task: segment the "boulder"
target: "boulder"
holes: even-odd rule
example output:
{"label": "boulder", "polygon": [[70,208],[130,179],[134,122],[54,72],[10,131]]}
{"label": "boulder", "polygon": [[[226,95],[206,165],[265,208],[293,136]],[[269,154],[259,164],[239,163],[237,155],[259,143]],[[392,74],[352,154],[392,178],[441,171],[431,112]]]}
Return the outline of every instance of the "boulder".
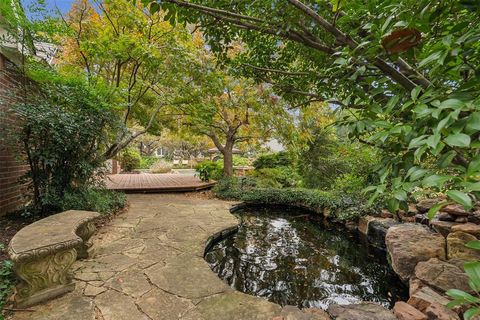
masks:
{"label": "boulder", "polygon": [[476,237],[479,237],[480,235],[480,225],[479,225],[472,223],[465,223],[463,224],[458,224],[454,226],[451,228],[453,232],[460,231],[470,234]]}
{"label": "boulder", "polygon": [[358,227],[358,231],[364,235],[366,236],[368,232],[369,223],[375,218],[371,216],[366,215],[368,216],[363,216],[359,218]]}
{"label": "boulder", "polygon": [[425,225],[429,225],[429,219],[423,214],[417,214],[414,216],[414,220],[416,224],[417,223]]}
{"label": "boulder", "polygon": [[382,209],[380,213],[380,217],[383,218],[393,218],[394,216],[389,210],[383,209]]}
{"label": "boulder", "polygon": [[386,245],[390,260],[391,266],[396,273],[405,283],[414,273],[414,269],[418,262],[422,261],[426,261],[432,258],[437,258],[445,260],[445,240],[440,234],[432,232],[423,225],[407,223],[394,226],[388,229],[386,236]]}
{"label": "boulder", "polygon": [[405,223],[414,223],[416,222],[416,218],[413,216],[402,216],[401,219],[402,222]]}
{"label": "boulder", "polygon": [[330,305],[327,311],[334,319],[339,320],[397,320],[394,314],[380,305],[372,302],[363,302],[358,304],[342,305]]}
{"label": "boulder", "polygon": [[395,303],[393,310],[393,312],[397,318],[397,319],[402,320],[428,320],[427,316],[412,306],[402,301],[400,301]]}
{"label": "boulder", "polygon": [[409,280],[409,296],[411,296],[418,290],[426,286],[425,285],[421,280],[420,280],[414,276],[412,276]]}
{"label": "boulder", "polygon": [[455,221],[456,217],[446,212],[438,212],[435,217],[437,219],[441,221],[451,221],[451,222]]}
{"label": "boulder", "polygon": [[454,226],[460,225],[459,223],[448,221],[442,221],[436,218],[430,221],[430,226],[436,231],[442,235],[442,236],[447,237],[448,235],[452,230]]}
{"label": "boulder", "polygon": [[428,319],[445,320],[460,320],[460,318],[457,313],[449,309],[444,306],[437,303],[432,303],[425,311],[425,313],[428,317]]}
{"label": "boulder", "polygon": [[408,210],[407,215],[411,216],[415,216],[418,212],[418,211],[415,204],[409,204],[408,206]]}
{"label": "boulder", "polygon": [[429,286],[441,292],[445,292],[448,290],[453,288],[469,292],[471,290],[468,284],[468,278],[462,269],[455,265],[435,258],[433,258],[426,261],[419,262],[415,268],[415,276]]}
{"label": "boulder", "polygon": [[445,206],[439,211],[444,212],[445,212],[451,215],[458,216],[468,216],[469,214],[469,212],[464,209],[464,207],[458,204],[451,204],[446,206]]}
{"label": "boulder", "polygon": [[298,307],[294,306],[287,306],[289,305],[282,307],[282,311],[279,317],[274,318],[271,320],[305,320],[330,320],[330,318],[326,312],[320,313],[321,312],[316,313],[310,312],[308,313],[304,311],[306,310],[300,310]]}
{"label": "boulder", "polygon": [[436,198],[438,199],[424,199],[420,201],[416,204],[416,209],[419,211],[417,212],[424,213],[428,211],[428,210],[436,204],[442,200],[440,199]]}
{"label": "boulder", "polygon": [[427,308],[431,305],[435,303],[439,304],[441,306],[445,306],[449,301],[448,299],[442,296],[430,288],[428,287],[423,287],[415,292],[413,295],[411,295],[407,303],[411,305],[422,312],[425,312]]}
{"label": "boulder", "polygon": [[395,225],[397,225],[400,223],[390,218],[373,218],[368,225],[367,238],[368,242],[377,248],[386,249],[385,241],[385,237],[387,232],[389,228]]}
{"label": "boulder", "polygon": [[302,311],[306,314],[311,316],[310,319],[313,320],[329,320],[331,319],[327,312],[323,311],[322,309],[314,308],[306,308]]}
{"label": "boulder", "polygon": [[447,249],[448,259],[472,260],[476,260],[480,259],[480,251],[478,250],[472,249],[465,247],[465,244],[473,240],[477,240],[476,237],[468,233],[460,231],[450,233],[447,237]]}
{"label": "boulder", "polygon": [[464,223],[468,222],[468,217],[466,216],[457,216],[454,221],[458,223]]}
{"label": "boulder", "polygon": [[476,224],[480,224],[480,210],[477,210],[470,214],[467,218],[468,222],[474,223]]}

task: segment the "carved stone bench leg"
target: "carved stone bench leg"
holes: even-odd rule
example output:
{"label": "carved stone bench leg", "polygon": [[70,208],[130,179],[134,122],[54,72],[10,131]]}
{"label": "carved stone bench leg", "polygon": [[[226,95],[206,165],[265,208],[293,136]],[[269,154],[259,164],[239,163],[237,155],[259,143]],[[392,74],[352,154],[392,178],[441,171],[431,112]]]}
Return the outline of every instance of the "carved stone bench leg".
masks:
{"label": "carved stone bench leg", "polygon": [[77,255],[76,250],[72,248],[54,253],[45,257],[35,260],[36,257],[32,257],[32,260],[14,263],[14,267],[16,274],[22,279],[17,286],[17,293],[15,297],[15,302],[17,307],[22,308],[28,307],[43,301],[48,300],[65,293],[71,291],[75,288],[70,271],[71,266],[75,262]]}
{"label": "carved stone bench leg", "polygon": [[88,258],[88,250],[92,245],[90,238],[94,233],[96,229],[95,224],[91,221],[87,223],[86,223],[78,228],[76,233],[83,241],[83,243],[76,248],[77,250],[77,258],[79,259],[83,259]]}

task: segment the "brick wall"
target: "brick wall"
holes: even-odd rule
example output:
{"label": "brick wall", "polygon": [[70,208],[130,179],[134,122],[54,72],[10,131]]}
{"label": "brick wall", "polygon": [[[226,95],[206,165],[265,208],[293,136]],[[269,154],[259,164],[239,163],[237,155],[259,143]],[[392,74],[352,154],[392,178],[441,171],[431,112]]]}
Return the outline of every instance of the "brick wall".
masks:
{"label": "brick wall", "polygon": [[0,216],[20,208],[28,201],[28,193],[25,186],[19,183],[19,178],[23,176],[28,169],[20,147],[13,144],[8,134],[10,128],[16,128],[18,125],[12,115],[8,113],[9,106],[20,101],[22,84],[23,79],[14,64],[13,64],[0,54]]}

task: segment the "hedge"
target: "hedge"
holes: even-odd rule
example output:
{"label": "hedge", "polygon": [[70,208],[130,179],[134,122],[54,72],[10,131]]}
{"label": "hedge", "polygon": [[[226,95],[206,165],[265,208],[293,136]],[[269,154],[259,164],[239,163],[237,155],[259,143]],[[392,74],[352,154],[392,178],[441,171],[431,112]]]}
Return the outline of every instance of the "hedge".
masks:
{"label": "hedge", "polygon": [[213,190],[220,199],[243,201],[249,203],[260,204],[293,206],[305,208],[317,213],[339,221],[353,220],[363,215],[370,214],[375,214],[380,211],[376,205],[368,205],[366,200],[357,195],[343,194],[332,191],[323,191],[314,189],[296,188],[261,188],[257,187],[254,179],[248,178],[230,178],[220,180]]}

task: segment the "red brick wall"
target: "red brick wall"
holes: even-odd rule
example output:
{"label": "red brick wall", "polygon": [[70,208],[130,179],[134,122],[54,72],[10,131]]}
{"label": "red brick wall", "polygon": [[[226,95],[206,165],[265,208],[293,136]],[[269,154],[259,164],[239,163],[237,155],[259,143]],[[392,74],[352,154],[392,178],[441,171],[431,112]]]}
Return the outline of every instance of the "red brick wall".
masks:
{"label": "red brick wall", "polygon": [[15,128],[17,124],[13,116],[8,113],[9,106],[20,101],[22,84],[23,79],[14,65],[0,54],[0,216],[20,208],[28,201],[28,193],[25,186],[19,183],[19,178],[23,176],[28,169],[20,148],[14,145],[8,135],[10,128]]}

